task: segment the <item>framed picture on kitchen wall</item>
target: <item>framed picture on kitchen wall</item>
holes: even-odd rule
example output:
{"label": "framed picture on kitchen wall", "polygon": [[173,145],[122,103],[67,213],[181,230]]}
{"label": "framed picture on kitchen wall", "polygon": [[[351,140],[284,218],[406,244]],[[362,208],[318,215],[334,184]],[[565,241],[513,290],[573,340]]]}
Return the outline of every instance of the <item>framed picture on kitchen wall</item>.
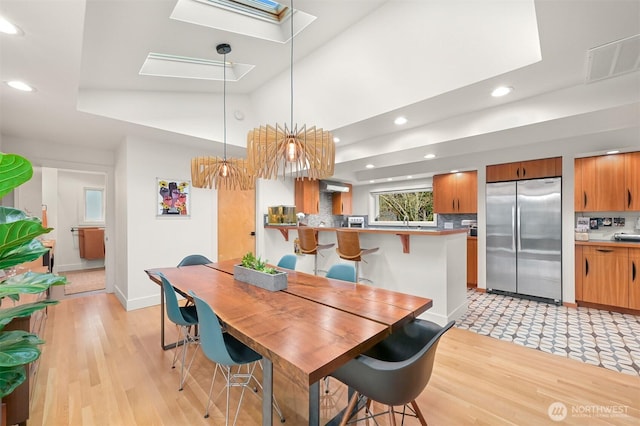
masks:
{"label": "framed picture on kitchen wall", "polygon": [[157,200],[156,207],[156,216],[188,217],[190,214],[190,196],[191,182],[188,180],[157,178],[156,193]]}

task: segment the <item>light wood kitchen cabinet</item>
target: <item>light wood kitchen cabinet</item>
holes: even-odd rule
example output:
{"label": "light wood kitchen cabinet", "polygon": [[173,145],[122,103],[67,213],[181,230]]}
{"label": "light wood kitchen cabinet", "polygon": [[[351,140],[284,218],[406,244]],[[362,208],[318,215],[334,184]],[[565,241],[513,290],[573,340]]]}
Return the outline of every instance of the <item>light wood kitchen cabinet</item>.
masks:
{"label": "light wood kitchen cabinet", "polygon": [[626,191],[625,198],[625,210],[634,211],[640,211],[640,152],[625,153],[625,187]]}
{"label": "light wood kitchen cabinet", "polygon": [[[604,156],[596,157],[595,171],[595,175],[589,178],[595,178],[595,185],[596,211],[621,211],[625,209],[625,200],[624,161],[624,156],[620,155],[608,155]],[[583,180],[586,178],[583,174]]]}
{"label": "light wood kitchen cabinet", "polygon": [[595,211],[595,157],[588,157],[586,158],[579,158],[574,160],[574,205],[575,211]]}
{"label": "light wood kitchen cabinet", "polygon": [[574,202],[576,211],[596,212],[601,211],[640,211],[640,151],[631,153],[582,158],[575,159],[575,195]]}
{"label": "light wood kitchen cabinet", "polygon": [[575,246],[575,300],[583,300],[583,277],[584,273],[583,268],[584,261],[583,254],[583,246]]}
{"label": "light wood kitchen cabinet", "polygon": [[352,214],[352,184],[343,184],[349,188],[349,192],[336,192],[332,194],[332,213],[335,215],[348,215]]}
{"label": "light wood kitchen cabinet", "polygon": [[525,161],[493,165],[486,166],[486,179],[487,183],[531,179],[550,177],[557,177],[562,175],[562,157],[551,158]]}
{"label": "light wood kitchen cabinet", "polygon": [[583,251],[582,301],[620,307],[629,307],[629,260],[627,248],[617,248],[605,246],[584,246]]}
{"label": "light wood kitchen cabinet", "polygon": [[633,309],[640,310],[640,248],[628,248],[629,256],[629,308]]}
{"label": "light wood kitchen cabinet", "polygon": [[471,171],[469,172],[463,172],[438,175],[434,175],[433,180],[434,212],[444,214],[459,214],[463,213],[468,214],[477,213],[477,171]]}
{"label": "light wood kitchen cabinet", "polygon": [[296,179],[295,184],[295,200],[296,212],[302,212],[308,214],[319,214],[319,181],[302,178],[300,179]]}
{"label": "light wood kitchen cabinet", "polygon": [[467,237],[467,287],[477,287],[477,278],[478,274],[477,269],[478,265],[477,256],[477,237]]}

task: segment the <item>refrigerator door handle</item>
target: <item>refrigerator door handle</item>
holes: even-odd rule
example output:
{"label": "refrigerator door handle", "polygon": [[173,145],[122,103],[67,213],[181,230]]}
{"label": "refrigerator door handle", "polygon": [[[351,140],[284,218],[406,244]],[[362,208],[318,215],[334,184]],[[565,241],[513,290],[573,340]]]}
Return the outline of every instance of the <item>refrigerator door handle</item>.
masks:
{"label": "refrigerator door handle", "polygon": [[521,237],[521,210],[518,205],[518,207],[516,207],[517,217],[515,227],[516,234],[515,238],[517,238],[517,250],[520,251],[522,250]]}
{"label": "refrigerator door handle", "polygon": [[512,232],[512,250],[515,251],[516,247],[516,207],[512,205],[512,210],[511,214],[512,220],[511,226]]}

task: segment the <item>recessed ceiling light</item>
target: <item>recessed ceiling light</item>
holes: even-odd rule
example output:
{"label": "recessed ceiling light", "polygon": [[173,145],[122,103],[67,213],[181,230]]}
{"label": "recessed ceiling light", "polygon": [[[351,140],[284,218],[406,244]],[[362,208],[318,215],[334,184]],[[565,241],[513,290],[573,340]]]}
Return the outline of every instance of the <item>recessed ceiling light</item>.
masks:
{"label": "recessed ceiling light", "polygon": [[451,170],[450,174],[451,173],[457,173],[460,171],[458,170]]}
{"label": "recessed ceiling light", "polygon": [[391,181],[394,179],[392,178],[387,178],[387,181]]}
{"label": "recessed ceiling light", "polygon": [[372,164],[367,164],[365,167],[369,169],[376,167]]}
{"label": "recessed ceiling light", "polygon": [[333,139],[334,143],[336,143],[340,142],[340,138],[338,137],[334,137]]}
{"label": "recessed ceiling light", "polygon": [[369,183],[373,183],[376,181],[374,180],[370,180]]}
{"label": "recessed ceiling light", "polygon": [[34,88],[26,83],[21,81],[15,80],[10,81],[6,82],[7,85],[13,88],[21,91],[30,92],[34,91]]}
{"label": "recessed ceiling light", "polygon": [[410,176],[407,176],[407,179],[411,179],[414,177]]}
{"label": "recessed ceiling light", "polygon": [[611,150],[613,151],[608,151],[605,153],[609,155],[612,154],[617,154],[621,151],[617,150]]}
{"label": "recessed ceiling light", "polygon": [[2,33],[10,35],[18,35],[23,34],[21,29],[7,20],[7,19],[1,16],[0,17],[0,33]]}
{"label": "recessed ceiling light", "polygon": [[402,125],[406,124],[408,120],[405,117],[401,116],[399,117],[398,117],[394,120],[394,124],[398,125]]}
{"label": "recessed ceiling light", "polygon": [[513,87],[505,86],[500,86],[492,91],[491,95],[494,97],[499,97],[504,96],[512,92],[513,91]]}
{"label": "recessed ceiling light", "polygon": [[427,154],[423,157],[426,159],[432,159],[436,157],[435,154]]}

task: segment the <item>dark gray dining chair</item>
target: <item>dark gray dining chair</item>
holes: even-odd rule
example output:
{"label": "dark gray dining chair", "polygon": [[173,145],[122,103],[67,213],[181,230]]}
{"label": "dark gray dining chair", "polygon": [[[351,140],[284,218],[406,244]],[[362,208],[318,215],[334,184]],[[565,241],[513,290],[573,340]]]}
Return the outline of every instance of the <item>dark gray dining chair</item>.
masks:
{"label": "dark gray dining chair", "polygon": [[432,374],[436,351],[440,337],[455,324],[453,320],[442,327],[430,321],[416,319],[393,333],[383,341],[338,369],[331,375],[355,390],[343,417],[341,425],[345,424],[360,411],[355,408],[359,400],[368,399],[388,406],[386,411],[374,414],[369,411],[368,404],[359,404],[360,407],[367,407],[365,416],[357,421],[389,414],[390,424],[395,425],[395,406],[404,406],[400,412],[404,421],[405,414],[417,417],[422,425],[428,425],[415,400],[426,387]]}

